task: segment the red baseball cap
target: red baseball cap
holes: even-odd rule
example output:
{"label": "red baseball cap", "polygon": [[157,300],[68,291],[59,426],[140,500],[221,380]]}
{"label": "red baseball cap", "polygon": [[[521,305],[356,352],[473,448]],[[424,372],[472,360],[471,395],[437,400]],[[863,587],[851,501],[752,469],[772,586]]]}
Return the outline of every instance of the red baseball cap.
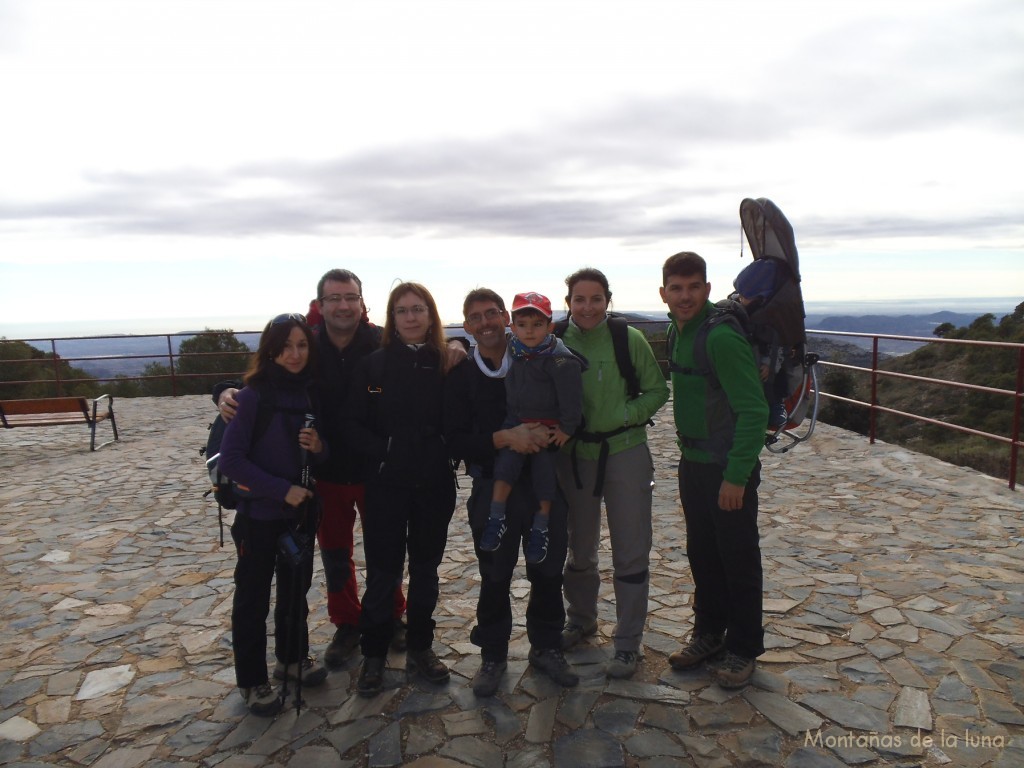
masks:
{"label": "red baseball cap", "polygon": [[532,309],[538,311],[550,320],[552,316],[551,304],[548,298],[541,294],[534,292],[516,294],[513,301],[511,311],[512,314],[525,309]]}

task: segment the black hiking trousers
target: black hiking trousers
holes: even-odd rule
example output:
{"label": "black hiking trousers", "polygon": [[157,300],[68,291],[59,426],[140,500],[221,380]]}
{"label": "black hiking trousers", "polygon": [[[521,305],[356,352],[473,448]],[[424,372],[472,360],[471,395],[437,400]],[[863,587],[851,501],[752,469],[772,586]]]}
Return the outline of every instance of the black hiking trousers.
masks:
{"label": "black hiking trousers", "polygon": [[363,543],[367,574],[360,621],[362,653],[364,657],[385,658],[394,630],[394,592],[402,583],[407,554],[409,578],[406,596],[407,646],[409,651],[421,651],[432,647],[435,624],[433,616],[439,597],[439,569],[447,543],[449,524],[454,512],[456,496],[453,474],[449,472],[432,485],[402,486],[370,481],[366,486],[366,513],[363,519]]}
{"label": "black hiking trousers", "polygon": [[[475,478],[467,507],[481,579],[476,615],[477,622],[471,633],[471,642],[480,647],[482,659],[486,661],[506,661],[513,622],[511,599],[511,585],[525,537],[529,534],[538,505],[527,473],[514,485],[506,507],[507,530],[498,549],[492,553],[479,550],[479,541],[489,516],[494,480],[487,478]],[[549,546],[546,558],[542,563],[525,565],[526,576],[530,583],[530,592],[526,610],[526,631],[531,646],[538,650],[560,648],[562,628],[566,619],[562,595],[562,573],[567,553],[567,505],[561,493],[557,491],[551,507],[549,523]]]}
{"label": "black hiking trousers", "polygon": [[307,593],[311,586],[313,569],[311,554],[299,567],[294,567],[282,556],[278,543],[280,536],[294,527],[288,520],[255,520],[239,511],[230,530],[239,555],[234,574],[235,587],[232,612],[232,639],[237,685],[242,688],[256,687],[268,681],[266,623],[270,610],[272,582],[276,582],[276,597],[274,609],[274,655],[279,662],[290,664],[305,658],[308,653],[308,612]]}
{"label": "black hiking trousers", "polygon": [[687,553],[694,582],[693,608],[695,616],[694,633],[699,634],[726,634],[726,650],[751,660],[764,652],[762,619],[763,575],[757,523],[760,462],[756,465],[746,485],[743,506],[740,510],[724,511],[717,504],[722,480],[722,468],[716,464],[681,461],[679,465],[679,488],[687,530]]}

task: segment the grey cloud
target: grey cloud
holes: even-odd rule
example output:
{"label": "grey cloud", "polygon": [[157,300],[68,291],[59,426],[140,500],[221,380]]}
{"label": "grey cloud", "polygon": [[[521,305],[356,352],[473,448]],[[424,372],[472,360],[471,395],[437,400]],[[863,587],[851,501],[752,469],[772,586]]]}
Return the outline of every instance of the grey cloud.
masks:
{"label": "grey cloud", "polygon": [[[0,202],[0,220],[8,223],[52,221],[99,233],[124,232],[190,236],[341,233],[378,235],[606,237],[633,241],[679,235],[719,235],[736,227],[735,204],[715,217],[683,212],[707,210],[707,201],[758,195],[765,184],[757,166],[742,178],[698,179],[692,169],[709,155],[783,146],[807,132],[830,136],[837,147],[858,137],[891,136],[967,124],[1001,132],[1024,124],[1024,64],[1019,55],[1018,23],[999,24],[1004,15],[1020,20],[1016,6],[998,2],[979,5],[982,22],[968,30],[949,30],[940,15],[925,17],[909,43],[869,25],[833,29],[766,69],[752,53],[749,79],[734,93],[681,92],[671,97],[628,99],[535,132],[517,132],[484,140],[424,142],[378,147],[315,163],[280,160],[249,164],[222,171],[183,167],[149,174],[98,169],[85,177],[93,191],[75,197],[30,203]],[[926,220],[869,214],[840,221],[802,221],[802,232],[825,237],[871,234],[895,237],[947,233],[984,237],[1018,222],[994,217],[966,218],[945,212]],[[226,193],[238,184],[263,180],[279,181],[292,193],[241,198]],[[884,76],[869,75],[880,62]],[[962,72],[964,60],[970,60],[970,75]],[[757,97],[737,95],[753,89]],[[856,64],[870,58],[871,67]]]}
{"label": "grey cloud", "polygon": [[776,65],[777,102],[790,104],[788,108],[800,123],[825,127],[843,133],[862,135],[895,135],[953,127],[984,125],[1016,136],[1024,119],[1024,62],[1019,54],[1024,42],[1024,8],[1014,0],[999,0],[970,4],[970,24],[964,24],[964,13],[950,15],[926,6],[894,6],[898,11],[912,11],[910,18],[866,19],[829,30]]}
{"label": "grey cloud", "polygon": [[[553,150],[539,137],[519,142],[438,143],[368,152],[319,164],[280,162],[240,167],[224,173],[181,170],[155,174],[105,173],[92,175],[95,194],[33,204],[0,204],[0,221],[60,220],[96,233],[122,232],[190,236],[255,236],[273,234],[355,234],[400,236],[506,236],[560,238],[605,237],[634,242],[684,235],[722,235],[736,228],[735,205],[714,216],[689,215],[681,212],[705,208],[691,203],[729,195],[735,201],[761,192],[735,184],[707,184],[686,178],[686,150],[678,150],[679,173],[665,175],[655,152],[630,159],[628,152],[607,162],[601,151],[581,145],[569,154],[556,139]],[[908,236],[949,232],[983,236],[1015,222],[990,218],[966,220],[947,216],[925,221],[906,218],[852,217],[839,221],[801,221],[802,235],[838,238],[871,232],[874,236]],[[292,195],[231,199],[221,193],[239,182],[275,179],[296,190]],[[613,191],[601,186],[600,178],[614,163],[618,186]],[[623,182],[633,174],[636,183]]]}

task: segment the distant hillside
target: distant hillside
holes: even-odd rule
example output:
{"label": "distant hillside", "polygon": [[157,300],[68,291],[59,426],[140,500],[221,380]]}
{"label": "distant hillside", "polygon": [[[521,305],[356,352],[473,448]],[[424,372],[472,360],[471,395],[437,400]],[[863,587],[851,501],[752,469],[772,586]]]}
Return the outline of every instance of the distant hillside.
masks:
{"label": "distant hillside", "polygon": [[[57,340],[57,355],[96,378],[112,378],[118,375],[137,375],[150,363],[167,364],[168,346],[167,337],[162,335],[142,336],[124,336]],[[968,325],[979,316],[975,314],[942,311],[925,314],[887,315],[807,315],[806,327],[810,329],[917,336],[932,338],[934,329],[945,322],[955,326]],[[827,360],[842,359],[856,365],[866,364],[870,359],[871,340],[829,335],[811,335],[808,348]],[[662,337],[667,321],[666,313],[660,312],[618,312],[642,329],[653,341]],[[878,346],[883,355],[905,354],[921,346],[915,343],[883,340]],[[195,331],[185,331],[169,336],[173,353],[177,356],[181,343],[194,336]],[[258,345],[259,333],[239,333],[235,336],[252,350]],[[460,325],[451,325],[447,330],[453,335],[464,335]],[[33,346],[48,353],[52,350],[46,342],[34,342]],[[565,313],[556,312],[555,320],[561,319]]]}
{"label": "distant hillside", "polygon": [[[1006,438],[1011,436],[1014,420],[1014,398],[1010,395],[964,389],[918,381],[881,376],[878,383],[878,405]],[[913,352],[882,362],[881,370],[925,378],[963,383],[1013,393],[1017,386],[1019,350],[1011,348],[954,345],[935,341]],[[878,438],[998,477],[1009,477],[1009,447],[997,441],[890,414],[879,414],[876,427]],[[951,323],[941,329],[943,338],[1024,344],[1024,306],[1022,302],[1013,313],[998,319],[992,314],[982,314],[960,328]],[[830,370],[822,391],[866,402],[870,400],[870,379],[866,373]],[[866,408],[831,401],[822,413],[823,421],[860,432],[866,432],[868,412]],[[948,318],[953,313],[936,313],[933,317]]]}
{"label": "distant hillside", "polygon": [[[872,355],[870,351],[851,343],[846,338],[827,337],[814,335],[808,338],[807,351],[817,354],[822,361],[836,362],[863,367],[870,367],[872,362]],[[880,360],[889,359],[889,355],[880,352]]]}
{"label": "distant hillside", "polygon": [[[887,315],[807,315],[806,327],[818,330],[925,337],[931,339],[935,328],[945,323],[958,327],[970,325],[981,313],[961,313],[940,311],[927,314]],[[920,343],[890,340],[879,340],[879,350],[894,355],[904,354],[921,347]],[[829,338],[870,349],[873,340],[838,336]]]}
{"label": "distant hillside", "polygon": [[[102,379],[114,378],[119,375],[132,376],[139,375],[148,364],[157,363],[166,365],[168,360],[168,337],[163,335],[145,336],[126,336],[62,339],[56,341],[56,351],[59,357],[94,377]],[[178,355],[181,344],[199,332],[189,331],[169,336],[173,354]],[[251,349],[255,349],[259,339],[259,333],[238,333],[237,338]],[[47,353],[52,351],[49,345],[37,341],[33,346]]]}

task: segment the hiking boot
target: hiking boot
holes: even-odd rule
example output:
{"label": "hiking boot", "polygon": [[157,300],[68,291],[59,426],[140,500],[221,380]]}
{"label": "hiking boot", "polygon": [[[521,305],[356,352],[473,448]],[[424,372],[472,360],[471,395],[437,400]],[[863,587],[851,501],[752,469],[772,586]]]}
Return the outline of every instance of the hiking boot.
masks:
{"label": "hiking boot", "polygon": [[607,676],[611,678],[631,678],[636,672],[639,660],[642,658],[642,654],[636,651],[617,650],[608,665],[606,671]]}
{"label": "hiking boot", "polygon": [[507,667],[507,661],[483,660],[479,669],[472,681],[472,689],[475,696],[480,697],[490,697],[496,693]]}
{"label": "hiking boot", "polygon": [[529,664],[542,672],[555,682],[564,687],[575,687],[579,682],[579,677],[567,661],[561,649],[541,649],[531,648],[528,658]]}
{"label": "hiking boot", "polygon": [[324,654],[324,663],[330,669],[336,669],[342,666],[353,654],[359,646],[360,640],[360,632],[354,624],[343,624],[338,626],[335,633]]}
{"label": "hiking boot", "polygon": [[687,644],[669,656],[670,665],[676,670],[686,670],[697,666],[706,660],[720,653],[724,648],[725,641],[724,634],[700,634],[694,633]]}
{"label": "hiking boot", "polygon": [[268,681],[257,686],[249,688],[239,688],[240,693],[251,714],[266,717],[274,716],[281,710],[283,703],[277,692],[270,685]]}
{"label": "hiking boot", "polygon": [[500,547],[502,539],[507,530],[507,523],[505,517],[489,517],[480,539],[479,548],[481,551],[490,552],[496,551]]}
{"label": "hiking boot", "polygon": [[549,538],[548,529],[543,529],[531,528],[525,548],[525,561],[529,564],[538,564],[544,561],[548,552]]}
{"label": "hiking boot", "polygon": [[[327,676],[327,670],[313,656],[308,656],[301,661],[302,670],[301,674],[303,687],[315,687],[323,683]],[[287,665],[287,680],[296,682],[299,668],[299,661]],[[277,661],[273,675],[276,680],[285,680],[285,666],[281,661]]]}
{"label": "hiking boot", "polygon": [[399,652],[406,651],[407,647],[407,625],[403,619],[399,618],[394,620],[394,629],[390,644],[391,649]]}
{"label": "hiking boot", "polygon": [[725,656],[712,670],[713,679],[721,687],[727,689],[735,689],[744,687],[749,683],[755,668],[755,659],[744,657],[728,651]]}
{"label": "hiking boot", "polygon": [[384,657],[364,657],[357,681],[357,692],[361,697],[372,698],[382,691],[385,663]]}
{"label": "hiking boot", "polygon": [[430,647],[419,651],[407,650],[406,659],[406,668],[407,674],[418,674],[430,683],[438,684],[447,682],[450,678],[450,672],[446,665],[442,662]]}
{"label": "hiking boot", "polygon": [[575,623],[567,623],[561,633],[561,646],[562,650],[567,650],[578,644],[586,637],[595,635],[597,631],[596,621],[591,627],[587,628]]}

